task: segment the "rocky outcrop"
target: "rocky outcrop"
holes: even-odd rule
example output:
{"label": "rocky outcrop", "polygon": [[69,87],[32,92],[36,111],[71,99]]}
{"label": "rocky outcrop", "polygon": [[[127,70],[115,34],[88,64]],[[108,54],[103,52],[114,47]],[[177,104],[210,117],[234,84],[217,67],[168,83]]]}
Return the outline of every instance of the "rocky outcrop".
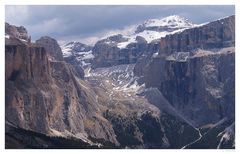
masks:
{"label": "rocky outcrop", "polygon": [[[23,43],[18,40],[19,45],[11,39],[7,41],[5,50],[6,54],[6,106],[6,124],[10,123],[15,128],[7,128],[6,135],[7,146],[11,148],[60,148],[71,148],[75,147],[80,143],[79,148],[94,148],[95,143],[101,143],[100,147],[110,147],[128,148],[180,148],[186,143],[191,142],[198,138],[197,130],[186,122],[179,119],[178,117],[172,116],[167,112],[163,111],[161,116],[148,112],[145,115],[144,110],[151,111],[150,104],[146,102],[142,102],[142,98],[138,98],[138,103],[129,98],[121,99],[120,96],[113,99],[106,93],[105,86],[100,87],[102,80],[98,80],[99,84],[91,86],[88,82],[80,79],[75,76],[73,68],[63,61],[57,61],[48,59],[47,51],[42,47],[36,45]],[[189,136],[184,142],[179,142],[183,137],[179,131],[180,127],[183,132],[188,132]],[[169,130],[172,130],[177,136],[172,136]],[[176,137],[179,141],[175,141]]]}
{"label": "rocky outcrop", "polygon": [[[147,20],[142,24],[138,25],[134,28],[130,28],[130,30],[126,30],[129,34],[125,34],[121,35],[121,34],[111,36],[105,39],[98,41],[93,49],[93,53],[95,57],[93,64],[93,68],[102,67],[107,67],[122,64],[129,64],[136,63],[141,56],[141,55],[146,56],[152,55],[154,46],[155,42],[161,38],[166,36],[166,35],[175,33],[188,28],[192,28],[197,25],[195,25],[186,19],[176,15],[171,16],[160,19],[151,19]],[[141,66],[139,69],[135,71],[136,75],[138,74],[138,70],[141,71]],[[141,59],[140,61],[144,62],[145,61]]]}
{"label": "rocky outcrop", "polygon": [[192,120],[195,124],[200,125],[215,122],[226,116],[234,117],[234,88],[235,82],[234,78],[235,74],[234,61],[235,54],[229,49],[229,53],[215,54],[192,58],[184,62],[180,61],[173,61],[167,60],[160,58],[154,58],[150,64],[148,64],[144,77],[147,87],[158,87],[159,89],[172,105],[179,110],[187,117]]}
{"label": "rocky outcrop", "polygon": [[[165,57],[177,52],[190,52],[199,48],[205,50],[215,48],[222,48],[232,46],[234,46],[235,42],[235,16],[230,16],[230,17],[215,21],[208,24],[196,26],[192,28],[181,31],[175,34],[169,35],[161,39],[155,40],[148,44],[148,49],[144,53],[138,60],[136,66],[133,73],[137,76],[142,76],[146,65],[151,60],[152,56],[157,56],[160,52],[159,56]],[[155,55],[152,53],[156,53]]]}
{"label": "rocky outcrop", "polygon": [[98,41],[93,48],[93,53],[95,57],[92,66],[94,68],[101,67],[105,67],[115,65],[119,62],[115,60],[117,60],[119,56],[118,54],[120,49],[116,46],[116,44],[119,40],[120,41],[120,43],[123,38],[123,36],[122,35],[118,35],[116,36],[110,37],[106,39]]}
{"label": "rocky outcrop", "polygon": [[36,40],[36,44],[40,45],[38,46],[43,46],[49,55],[52,59],[53,60],[62,61],[63,59],[63,57],[61,49],[56,40],[50,37],[46,36],[42,37],[40,39]]}
{"label": "rocky outcrop", "polygon": [[109,37],[109,38],[99,41],[96,43],[93,49],[93,53],[95,57],[93,61],[92,66],[93,68],[102,67],[106,67],[123,64],[129,64],[136,63],[137,60],[140,55],[146,50],[147,44],[146,40],[143,38],[139,36],[136,39],[137,42],[128,44],[126,48],[121,49],[116,45],[119,43],[126,41],[126,38],[119,34],[119,35]]}
{"label": "rocky outcrop", "polygon": [[31,42],[31,40],[30,36],[29,36],[27,31],[25,27],[21,26],[19,27],[12,25],[8,24],[10,23],[5,23],[5,36],[8,35],[10,37],[21,39],[28,42]]}
{"label": "rocky outcrop", "polygon": [[232,16],[212,22],[211,22],[205,25],[199,26],[189,29],[185,30],[182,32],[171,35],[167,35],[166,37],[161,39],[159,43],[160,44],[159,53],[163,56],[171,54],[175,52],[189,52],[193,50],[198,48],[203,49],[222,48],[232,46],[236,45],[235,44],[235,16]]}
{"label": "rocky outcrop", "polygon": [[10,40],[6,40],[5,50],[6,50],[5,58],[6,62],[6,70],[5,75],[6,79],[12,81],[23,80],[27,80],[31,79],[38,80],[46,81],[47,83],[49,77],[50,71],[49,66],[49,62],[47,58],[47,54],[44,48],[39,46],[29,46],[22,42],[16,39],[12,39]]}
{"label": "rocky outcrop", "polygon": [[73,57],[69,59],[65,59],[63,58],[63,54],[61,49],[56,40],[50,37],[46,36],[45,36],[35,41],[38,46],[44,47],[48,54],[48,58],[50,58],[52,62],[53,61],[62,61],[64,60],[72,66],[68,66],[74,68],[74,71],[73,71],[76,76],[83,79],[84,77],[84,71],[82,67],[76,61],[76,59],[77,58]]}
{"label": "rocky outcrop", "polygon": [[[97,42],[92,51],[82,51],[79,44],[80,51],[64,50],[72,54],[73,59],[63,59],[58,43],[53,39],[48,37],[43,37],[34,44],[14,36],[5,36],[5,86],[5,90],[6,148],[73,148],[77,147],[82,148],[235,148],[234,122],[235,94],[235,78],[234,17],[229,17],[215,22],[183,31],[149,43],[145,38],[138,36],[133,41],[121,35],[116,35]],[[78,70],[78,64],[90,55],[95,58],[90,63],[94,69],[89,72],[83,80],[82,69]],[[158,20],[147,24],[153,27],[158,24]],[[167,27],[161,27],[165,31]],[[177,30],[173,27],[173,32]]]}
{"label": "rocky outcrop", "polygon": [[170,35],[160,40],[159,45],[159,50],[157,54],[152,56],[149,63],[144,65],[145,69],[143,71],[144,79],[147,87],[157,87],[172,105],[197,126],[200,126],[209,123],[214,123],[225,117],[234,118],[235,95],[235,64],[234,31],[234,15],[208,24],[203,26],[185,30],[181,33]]}
{"label": "rocky outcrop", "polygon": [[68,63],[72,65],[75,69],[76,70],[78,71],[79,77],[83,78],[84,76],[84,70],[92,66],[90,66],[92,62],[94,57],[92,53],[92,47],[81,43],[79,42],[70,42],[66,44],[62,46],[61,46],[63,54],[64,60]]}
{"label": "rocky outcrop", "polygon": [[142,75],[143,77],[143,72],[145,68],[150,61],[153,56],[153,55],[157,54],[157,51],[158,53],[160,47],[159,40],[155,40],[150,43],[148,43],[147,48],[145,51],[143,51],[142,55],[137,59],[136,64],[133,71],[135,76],[141,77]]}
{"label": "rocky outcrop", "polygon": [[61,136],[66,137],[73,136],[84,140],[90,142],[89,137],[102,139],[117,144],[117,142],[114,136],[114,132],[111,128],[110,123],[102,118],[101,113],[95,98],[95,92],[89,87],[88,83],[76,77],[73,68],[63,61],[53,61],[49,58],[45,48],[32,44],[26,44],[16,39],[6,39],[5,51],[6,55],[5,60],[6,71],[5,73],[6,93],[5,97],[6,103],[5,107],[6,115],[6,122],[11,123],[20,128],[48,135],[49,136]]}

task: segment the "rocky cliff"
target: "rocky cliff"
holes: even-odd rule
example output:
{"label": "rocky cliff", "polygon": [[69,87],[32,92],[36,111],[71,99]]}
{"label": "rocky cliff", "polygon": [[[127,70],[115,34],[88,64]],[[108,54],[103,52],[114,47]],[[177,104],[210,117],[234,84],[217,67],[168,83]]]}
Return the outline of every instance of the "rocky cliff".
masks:
{"label": "rocky cliff", "polygon": [[[94,138],[102,138],[113,143],[118,143],[114,137],[114,133],[111,128],[110,123],[105,120],[101,119],[101,113],[95,98],[95,92],[89,87],[88,83],[78,78],[74,73],[75,69],[63,61],[52,60],[52,57],[48,57],[47,52],[44,47],[34,44],[22,42],[22,41],[16,38],[6,39],[5,50],[6,55],[5,59],[6,73],[5,71],[6,95],[5,97],[6,101],[6,121],[17,127],[52,136],[61,136],[65,137],[72,136],[83,140],[89,142],[88,137],[90,136]],[[95,125],[91,125],[93,120]]]}
{"label": "rocky cliff", "polygon": [[119,34],[119,35],[112,36],[107,38],[108,39],[101,40],[96,43],[93,49],[93,53],[95,57],[93,61],[92,66],[93,68],[102,67],[107,67],[115,65],[136,63],[136,62],[138,58],[146,48],[147,44],[146,40],[143,38],[139,36],[136,39],[137,42],[128,44],[126,48],[121,49],[117,46],[118,44],[127,40],[127,38],[126,38]]}
{"label": "rocky cliff", "polygon": [[49,55],[50,58],[51,56],[52,60],[56,60],[61,61],[63,60],[63,57],[61,49],[56,40],[50,37],[46,36],[42,37],[40,39],[36,40],[36,44],[40,45],[38,46],[43,46]]}
{"label": "rocky cliff", "polygon": [[168,55],[175,52],[189,52],[197,48],[205,49],[220,48],[232,46],[236,45],[235,44],[235,16],[231,16],[226,18],[211,22],[205,25],[200,25],[196,27],[189,29],[185,30],[182,32],[171,35],[167,35],[166,37],[161,39],[159,43],[160,44],[159,53],[161,53],[161,56]]}
{"label": "rocky cliff", "polygon": [[92,53],[92,46],[89,46],[85,44],[78,42],[70,42],[66,44],[62,46],[61,46],[63,54],[64,60],[67,62],[72,64],[73,65],[79,65],[85,68],[90,64],[91,64],[94,57]]}
{"label": "rocky cliff", "polygon": [[186,116],[198,125],[201,125],[217,121],[226,116],[234,117],[234,88],[235,82],[234,78],[235,74],[234,59],[235,59],[234,48],[226,48],[225,51],[218,51],[222,53],[208,54],[194,57],[190,58],[186,61],[167,60],[163,58],[154,58],[148,65],[144,75],[144,79],[147,87],[158,87],[159,89],[173,106],[180,110]]}
{"label": "rocky cliff", "polygon": [[173,34],[182,30],[197,26],[184,18],[176,15],[171,16],[160,19],[151,19],[147,20],[141,24],[133,26],[135,28],[130,28],[130,30],[124,30],[129,31],[128,34],[119,34],[111,36],[101,40],[96,43],[93,49],[93,53],[95,57],[93,61],[93,68],[102,67],[107,67],[122,64],[129,64],[136,63],[137,61],[143,54],[148,52],[153,53],[152,46],[147,44],[154,44],[155,40],[165,37],[168,34]]}
{"label": "rocky cliff", "polygon": [[61,46],[63,54],[64,60],[68,63],[72,65],[75,69],[76,71],[77,69],[79,73],[81,78],[85,77],[84,76],[84,71],[90,68],[93,61],[94,56],[92,53],[92,47],[82,43],[78,42],[70,42],[66,44],[62,46]]}
{"label": "rocky cliff", "polygon": [[36,44],[40,46],[44,47],[48,54],[48,57],[51,58],[51,61],[62,61],[64,60],[71,65],[74,69],[74,74],[78,77],[83,79],[84,77],[84,71],[80,64],[76,62],[76,58],[75,57],[69,58],[73,60],[65,59],[63,58],[63,54],[61,49],[59,45],[56,40],[50,37],[46,36],[44,36],[37,40],[36,39]]}
{"label": "rocky cliff", "polygon": [[198,27],[186,30],[180,33],[169,35],[159,41],[158,53],[152,56],[149,62],[144,65],[140,64],[144,69],[143,72],[144,79],[147,87],[157,87],[163,94],[171,104],[196,125],[203,125],[209,123],[214,123],[225,117],[234,118],[234,110],[235,102],[234,98],[235,90],[235,50],[234,45],[235,41],[234,16],[229,17]]}
{"label": "rocky cliff", "polygon": [[27,31],[25,27],[21,26],[17,27],[18,26],[10,25],[9,23],[5,23],[5,36],[10,37],[16,38],[20,39],[24,41],[31,42],[31,37],[29,36]]}
{"label": "rocky cliff", "polygon": [[[167,18],[163,20],[151,20],[141,27],[138,27],[138,34],[142,34],[148,31],[154,31],[158,33],[167,32],[172,34],[150,42],[148,39],[139,36],[133,39],[121,35],[117,35],[101,40],[91,49],[80,43],[71,43],[64,47],[63,55],[57,41],[49,37],[43,37],[34,43],[24,40],[14,33],[6,32],[5,37],[5,82],[6,86],[5,93],[6,144],[8,148],[139,148],[235,148],[234,128],[235,88],[235,56],[234,15],[220,20],[196,27],[187,22],[175,17]],[[93,69],[85,77],[81,65],[87,68],[92,65]],[[16,28],[18,34],[22,32]],[[72,51],[76,48],[80,51]],[[170,23],[170,27],[165,25]]]}
{"label": "rocky cliff", "polygon": [[[97,148],[101,147],[105,148],[110,147],[124,148],[128,147],[133,148],[180,148],[186,144],[193,141],[199,137],[197,130],[187,122],[180,117],[171,114],[166,110],[162,110],[160,115],[157,108],[149,107],[147,100],[139,96],[133,96],[137,99],[128,98],[125,92],[116,93],[114,96],[110,96],[102,84],[107,82],[108,79],[98,78],[96,85],[83,80],[77,77],[74,72],[75,70],[72,66],[63,61],[58,61],[49,57],[45,48],[38,44],[26,43],[16,38],[6,39],[5,51],[6,67],[6,97],[5,95],[6,103],[6,147],[11,148],[76,148],[79,143],[79,148]],[[185,133],[189,135],[182,143],[181,141]],[[171,120],[171,126],[167,121]],[[181,133],[177,130],[181,128]],[[136,100],[140,103],[135,103]],[[171,132],[174,132],[174,137]]]}
{"label": "rocky cliff", "polygon": [[[230,16],[230,17],[215,21],[209,23],[196,26],[167,36],[157,40],[155,40],[148,44],[148,49],[144,52],[143,56],[138,59],[137,64],[134,71],[135,75],[139,76],[143,76],[143,70],[147,63],[147,62],[151,60],[152,56],[157,56],[160,52],[159,56],[163,56],[163,57],[171,55],[172,53],[181,52],[192,52],[193,50],[200,49],[225,48],[224,47],[235,46],[235,16]],[[152,54],[156,53],[155,55]]]}

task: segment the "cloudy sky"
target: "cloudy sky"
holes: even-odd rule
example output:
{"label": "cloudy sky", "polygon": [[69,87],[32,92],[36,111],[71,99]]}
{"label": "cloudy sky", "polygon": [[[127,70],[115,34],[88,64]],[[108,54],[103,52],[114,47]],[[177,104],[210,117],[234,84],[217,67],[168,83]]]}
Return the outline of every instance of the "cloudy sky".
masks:
{"label": "cloudy sky", "polygon": [[22,6],[6,6],[5,11],[5,21],[18,26],[22,25],[26,27],[33,40],[35,40],[41,37],[47,35],[57,39],[60,44],[71,41],[80,41],[84,43],[91,44],[95,43],[100,38],[110,32],[116,32],[128,26],[135,24],[142,23],[144,20],[154,18],[161,18],[167,16],[176,14],[185,17],[194,23],[198,24],[218,19],[230,15],[235,14],[235,7],[230,5],[226,6],[216,5],[218,6],[189,6],[180,5],[178,6],[161,5],[149,6],[105,6],[70,6],[72,5],[64,6],[36,6],[30,5],[26,6],[20,5]]}

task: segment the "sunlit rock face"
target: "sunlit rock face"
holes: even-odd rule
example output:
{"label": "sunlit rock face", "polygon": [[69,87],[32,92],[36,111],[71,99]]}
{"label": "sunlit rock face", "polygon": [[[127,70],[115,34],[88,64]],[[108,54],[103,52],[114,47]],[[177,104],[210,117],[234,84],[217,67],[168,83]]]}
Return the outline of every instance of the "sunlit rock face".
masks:
{"label": "sunlit rock face", "polygon": [[[133,76],[132,72],[133,66],[126,65],[122,67],[105,70],[100,70],[93,75],[83,80],[75,75],[75,69],[70,65],[64,61],[58,61],[50,56],[47,52],[44,47],[34,44],[29,43],[27,44],[17,39],[6,39],[6,45],[5,49],[6,55],[6,110],[7,140],[13,140],[9,133],[16,137],[18,133],[27,133],[31,139],[27,140],[24,135],[14,139],[14,142],[21,142],[19,146],[34,147],[37,145],[36,137],[40,135],[44,143],[48,135],[50,140],[54,137],[63,137],[55,140],[63,142],[62,138],[69,140],[76,138],[70,142],[78,142],[80,147],[97,144],[94,141],[102,145],[99,147],[105,147],[105,143],[112,145],[112,147],[127,148],[180,148],[187,143],[195,140],[199,137],[198,132],[194,127],[180,117],[173,114],[166,110],[152,106],[144,97],[136,95],[136,82],[132,82]],[[175,142],[176,137],[180,141],[183,136],[183,134],[177,130],[180,128],[190,136],[182,142]],[[119,89],[113,84],[116,79],[121,79],[123,83],[119,80]],[[45,148],[53,146],[58,147],[55,142],[49,142]],[[169,130],[171,129],[176,136],[172,136]],[[115,92],[111,97],[107,92]],[[126,73],[123,78],[121,71]],[[167,106],[170,103],[165,102]],[[170,119],[171,125],[168,124]],[[104,90],[108,87],[108,91]],[[130,99],[129,95],[133,96]],[[153,132],[157,134],[150,134]]]}
{"label": "sunlit rock face", "polygon": [[[44,47],[38,44],[26,43],[16,38],[6,39],[5,50],[6,58],[5,64],[6,68],[5,76],[6,90],[6,122],[12,124],[17,127],[52,136],[58,136],[67,137],[72,136],[90,142],[87,137],[91,136],[94,138],[100,138],[117,144],[113,131],[110,126],[110,123],[101,119],[101,113],[95,99],[95,93],[89,85],[89,84],[77,76],[76,70],[70,65],[63,61],[58,61],[52,58]],[[88,125],[94,120],[95,125]]]}

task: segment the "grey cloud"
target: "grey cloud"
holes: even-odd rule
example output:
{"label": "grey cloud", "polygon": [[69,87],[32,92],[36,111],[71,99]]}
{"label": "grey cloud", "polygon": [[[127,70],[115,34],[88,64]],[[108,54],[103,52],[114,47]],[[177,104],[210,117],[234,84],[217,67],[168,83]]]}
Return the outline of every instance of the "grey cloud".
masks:
{"label": "grey cloud", "polygon": [[140,5],[130,6],[119,5],[121,6],[112,6],[110,5],[106,6],[102,5],[98,6],[86,6],[88,5],[73,6],[69,5],[65,6],[38,6],[30,5],[21,7],[17,6],[6,6],[6,21],[12,23],[10,24],[22,25],[26,27],[34,40],[44,35],[49,35],[59,40],[63,39],[74,38],[85,38],[93,36],[97,36],[108,29],[118,29],[136,23],[138,23],[150,18],[159,18],[170,15],[175,14],[181,15],[189,19],[194,23],[201,23],[206,22],[220,18],[226,16],[231,15],[235,13],[235,7],[230,5],[226,6],[217,5],[208,6],[186,5],[173,6],[165,5],[143,6]]}

